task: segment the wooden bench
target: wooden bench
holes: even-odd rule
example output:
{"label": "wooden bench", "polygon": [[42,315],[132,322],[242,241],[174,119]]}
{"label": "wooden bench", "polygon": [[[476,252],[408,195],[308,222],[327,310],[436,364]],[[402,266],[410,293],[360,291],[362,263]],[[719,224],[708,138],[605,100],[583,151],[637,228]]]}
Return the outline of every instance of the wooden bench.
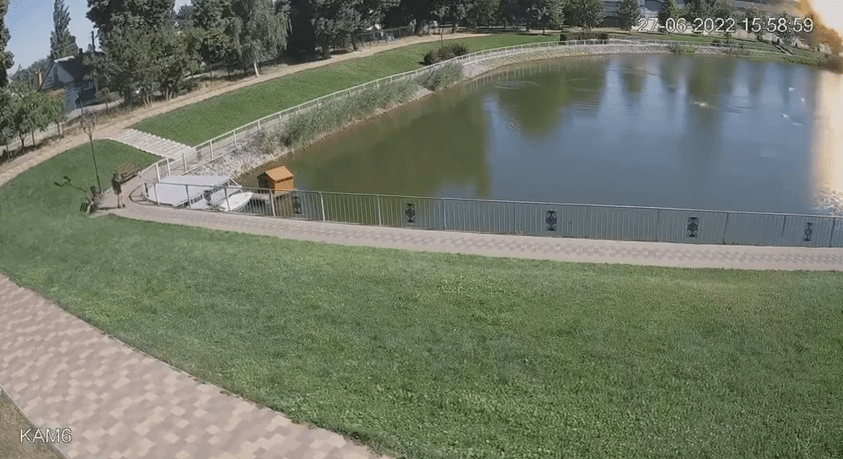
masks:
{"label": "wooden bench", "polygon": [[141,169],[134,163],[127,163],[120,166],[116,171],[119,180],[121,184],[122,184],[133,178],[138,175]]}

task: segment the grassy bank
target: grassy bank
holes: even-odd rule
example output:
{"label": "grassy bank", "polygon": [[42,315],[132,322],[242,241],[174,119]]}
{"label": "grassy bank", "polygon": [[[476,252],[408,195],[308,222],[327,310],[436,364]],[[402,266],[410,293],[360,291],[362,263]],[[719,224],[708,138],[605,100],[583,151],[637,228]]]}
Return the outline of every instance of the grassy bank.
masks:
{"label": "grassy bank", "polygon": [[[420,68],[425,52],[442,46],[438,41],[394,49],[366,57],[308,70],[251,86],[151,118],[137,124],[135,128],[190,145],[195,145],[260,118],[330,93],[383,77]],[[557,40],[556,36],[518,35],[496,35],[451,41],[445,39],[445,43],[463,43],[472,51],[536,42]]]}
{"label": "grassy bank", "polygon": [[[46,185],[67,174],[78,185],[94,182],[88,150],[80,147],[35,167],[0,189],[0,270],[104,330],[198,376],[299,419],[342,432],[410,458],[532,457],[792,457],[835,458],[843,455],[843,308],[843,276],[838,273],[741,272],[557,263],[323,245],[103,217],[92,219],[78,213],[81,192]],[[96,143],[103,172],[125,161],[150,162],[148,155],[107,142]]]}

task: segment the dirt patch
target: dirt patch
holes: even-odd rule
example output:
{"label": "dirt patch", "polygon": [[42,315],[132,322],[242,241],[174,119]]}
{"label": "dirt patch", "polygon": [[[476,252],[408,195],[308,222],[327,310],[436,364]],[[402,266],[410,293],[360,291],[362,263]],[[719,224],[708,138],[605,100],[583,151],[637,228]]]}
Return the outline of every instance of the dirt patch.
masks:
{"label": "dirt patch", "polygon": [[64,456],[59,455],[53,448],[39,440],[34,443],[27,441],[21,442],[21,430],[25,431],[32,427],[31,423],[20,413],[10,399],[0,389],[0,458],[7,459],[60,459]]}

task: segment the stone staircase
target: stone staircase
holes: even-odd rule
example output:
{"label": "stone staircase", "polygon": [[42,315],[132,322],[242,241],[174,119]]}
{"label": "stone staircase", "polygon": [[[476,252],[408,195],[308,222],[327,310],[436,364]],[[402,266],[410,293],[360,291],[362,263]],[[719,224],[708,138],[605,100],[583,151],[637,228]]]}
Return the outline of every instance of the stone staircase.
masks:
{"label": "stone staircase", "polygon": [[183,144],[133,129],[126,129],[116,135],[111,137],[112,140],[125,144],[146,152],[157,156],[181,160],[184,156],[188,156],[194,154],[194,148]]}

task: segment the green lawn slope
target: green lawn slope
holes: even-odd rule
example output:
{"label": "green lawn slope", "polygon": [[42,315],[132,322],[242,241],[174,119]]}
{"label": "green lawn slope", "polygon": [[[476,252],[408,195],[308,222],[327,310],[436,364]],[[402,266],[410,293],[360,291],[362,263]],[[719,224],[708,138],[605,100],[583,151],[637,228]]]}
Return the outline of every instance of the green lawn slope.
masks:
{"label": "green lawn slope", "polygon": [[[840,458],[843,454],[843,278],[840,273],[725,271],[580,264],[421,253],[300,242],[105,217],[90,218],[77,212],[83,193],[51,184],[66,175],[83,187],[95,182],[87,145],[70,151],[33,168],[0,189],[0,270],[110,334],[198,376],[293,417],[352,436],[401,458],[636,458],[787,457]],[[127,161],[150,163],[148,155],[108,142],[96,143],[102,174]]]}
{"label": "green lawn slope", "polygon": [[[426,51],[442,46],[438,41],[397,48],[366,57],[346,61],[300,72],[247,87],[147,119],[135,125],[136,129],[193,146],[263,117],[322,96],[376,79],[424,67],[421,62]],[[557,40],[559,36],[525,35],[512,35],[508,34],[480,37],[453,41],[445,39],[445,43],[463,43],[472,51],[536,42]]]}

